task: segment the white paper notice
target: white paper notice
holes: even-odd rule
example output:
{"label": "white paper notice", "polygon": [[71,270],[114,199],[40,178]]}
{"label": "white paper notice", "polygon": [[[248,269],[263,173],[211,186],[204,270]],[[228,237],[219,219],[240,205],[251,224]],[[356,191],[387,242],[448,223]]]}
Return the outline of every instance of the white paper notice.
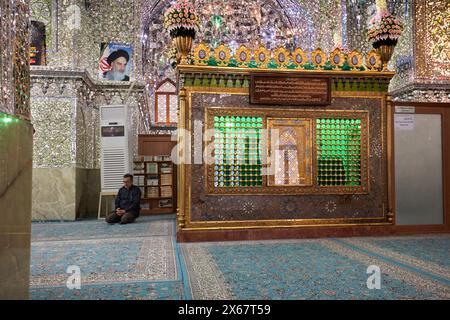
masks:
{"label": "white paper notice", "polygon": [[414,114],[415,112],[415,107],[411,106],[396,106],[395,109],[395,113],[410,114]]}
{"label": "white paper notice", "polygon": [[415,126],[415,117],[414,115],[410,115],[396,114],[395,117],[395,129],[398,130],[414,130]]}

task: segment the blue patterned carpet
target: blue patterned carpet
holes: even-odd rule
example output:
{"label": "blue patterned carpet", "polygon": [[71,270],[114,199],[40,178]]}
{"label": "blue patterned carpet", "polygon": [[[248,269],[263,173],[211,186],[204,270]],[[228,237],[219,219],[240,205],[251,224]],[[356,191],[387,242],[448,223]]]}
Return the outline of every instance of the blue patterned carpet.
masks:
{"label": "blue patterned carpet", "polygon": [[[315,242],[300,244],[259,245],[226,248],[214,246],[209,249],[228,282],[230,283],[237,298],[266,299],[353,299],[361,298],[376,299],[397,299],[408,296],[429,298],[432,296],[428,292],[422,293],[413,286],[389,275],[384,275],[384,290],[369,290],[365,282],[367,265],[355,259],[349,259],[319,243]],[[259,259],[252,259],[256,253]]]}
{"label": "blue patterned carpet", "polygon": [[[183,282],[180,272],[180,260],[177,254],[177,246],[174,240],[174,217],[141,217],[136,223],[127,225],[109,225],[102,221],[69,222],[63,223],[34,223],[32,230],[31,272],[31,284],[30,295],[31,299],[109,299],[182,299],[186,296],[183,292]],[[79,266],[81,274],[81,290],[69,290],[66,284],[70,274],[66,272],[69,266]]]}
{"label": "blue patterned carpet", "polygon": [[[50,299],[262,299],[450,299],[450,235],[401,237],[270,241],[199,243],[176,244],[174,236],[174,217],[141,217],[137,223],[128,225],[108,225],[102,221],[92,221],[65,223],[33,223],[30,297],[37,300]],[[66,285],[68,277],[67,266],[78,265],[81,271],[81,290],[69,290]],[[370,290],[367,286],[367,268],[373,264],[381,269],[381,288]]]}

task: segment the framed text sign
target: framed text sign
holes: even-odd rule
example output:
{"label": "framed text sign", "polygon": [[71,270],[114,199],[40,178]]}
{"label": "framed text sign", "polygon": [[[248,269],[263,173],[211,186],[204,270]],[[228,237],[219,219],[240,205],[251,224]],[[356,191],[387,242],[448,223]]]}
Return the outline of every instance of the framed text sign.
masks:
{"label": "framed text sign", "polygon": [[296,76],[290,75],[260,74],[251,74],[250,99],[250,104],[278,105],[289,105],[293,106],[302,105],[327,105],[331,104],[331,77],[327,76],[308,76],[300,75]]}

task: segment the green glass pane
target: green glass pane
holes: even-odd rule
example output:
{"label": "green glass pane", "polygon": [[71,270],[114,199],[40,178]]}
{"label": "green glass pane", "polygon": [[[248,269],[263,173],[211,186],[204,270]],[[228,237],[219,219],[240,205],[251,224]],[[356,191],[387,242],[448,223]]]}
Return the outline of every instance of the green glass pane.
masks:
{"label": "green glass pane", "polygon": [[322,186],[327,186],[360,185],[360,148],[359,148],[361,135],[361,131],[358,125],[358,119],[316,119],[318,130],[316,131],[317,135],[318,177],[318,183]]}
{"label": "green glass pane", "polygon": [[[215,136],[216,156],[215,164],[221,161],[226,163],[224,165],[215,167],[215,186],[218,187],[256,186],[262,186],[261,165],[262,162],[260,156],[259,145],[260,131],[262,127],[263,119],[256,117],[244,117],[232,116],[220,117],[216,116],[214,119],[214,127],[220,128]],[[251,165],[241,165],[243,161]],[[221,134],[219,130],[221,130],[226,134]]]}

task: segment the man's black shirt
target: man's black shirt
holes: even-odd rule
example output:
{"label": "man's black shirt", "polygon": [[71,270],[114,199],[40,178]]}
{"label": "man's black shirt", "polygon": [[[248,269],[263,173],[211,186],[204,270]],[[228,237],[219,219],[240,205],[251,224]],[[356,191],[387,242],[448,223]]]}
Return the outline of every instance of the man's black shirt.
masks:
{"label": "man's black shirt", "polygon": [[115,205],[116,209],[120,208],[128,212],[133,212],[137,218],[140,212],[140,207],[141,191],[139,187],[132,185],[129,190],[125,187],[123,187],[119,190],[115,200]]}

